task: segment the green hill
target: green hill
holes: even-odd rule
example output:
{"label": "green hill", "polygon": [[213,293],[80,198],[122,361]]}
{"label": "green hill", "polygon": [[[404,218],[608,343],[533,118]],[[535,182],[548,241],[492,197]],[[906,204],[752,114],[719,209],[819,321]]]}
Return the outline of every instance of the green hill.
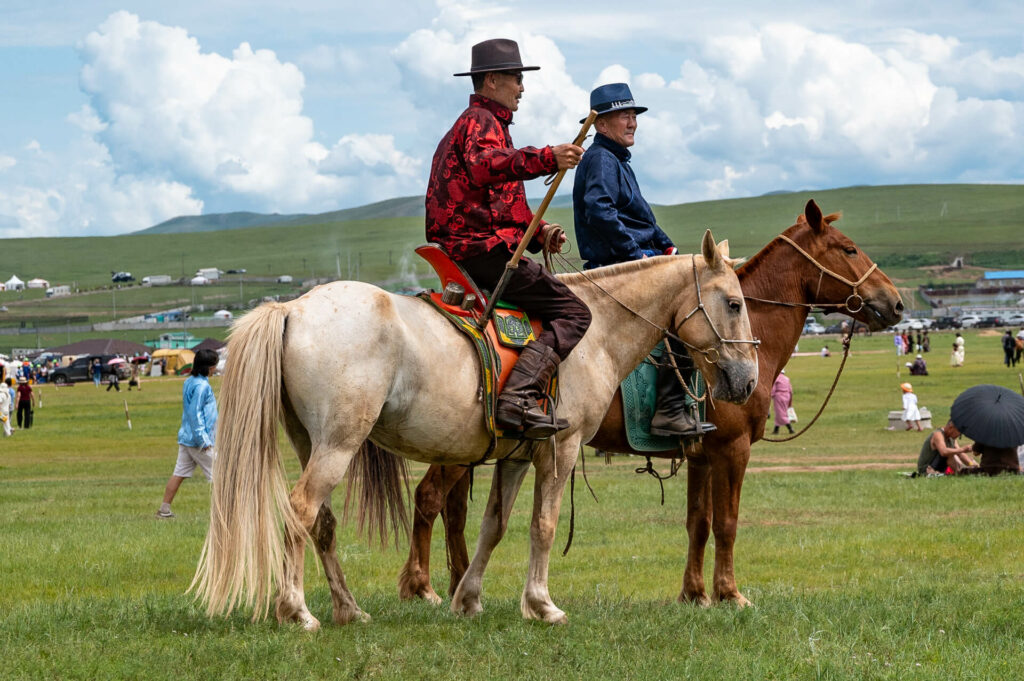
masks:
{"label": "green hill", "polygon": [[[279,216],[281,222],[237,229],[204,230],[201,234],[147,232],[105,237],[20,238],[3,240],[6,266],[0,272],[4,280],[14,273],[25,280],[40,276],[56,284],[73,283],[85,288],[109,285],[110,271],[129,270],[139,279],[150,274],[189,275],[201,267],[246,268],[251,276],[290,274],[297,277],[336,275],[340,265],[342,277],[359,270],[361,279],[374,281],[400,277],[403,259],[411,262],[413,248],[424,241],[422,217],[402,215],[423,200],[419,197],[407,197],[338,212],[305,216]],[[822,190],[654,207],[660,223],[683,251],[696,250],[705,227],[710,227],[719,239],[728,238],[736,254],[751,254],[795,220],[808,199],[814,198],[825,212],[843,211],[840,227],[883,265],[902,269],[949,262],[955,255],[966,254],[970,264],[998,267],[1024,267],[1024,185],[910,185]],[[565,225],[572,241],[572,210],[566,206],[550,208],[547,218]]]}
{"label": "green hill", "polygon": [[[0,302],[9,312],[0,312],[0,327],[22,326],[28,332],[37,325],[74,324],[85,318],[92,322],[186,304],[243,307],[263,296],[297,291],[301,280],[311,277],[343,277],[373,282],[391,290],[434,282],[429,268],[412,251],[424,241],[421,197],[406,197],[322,215],[278,216],[273,224],[212,230],[208,225],[193,233],[140,233],[108,237],[3,239],[4,263],[0,279],[44,277],[53,284],[71,284],[94,293],[45,301],[42,290],[0,293]],[[697,250],[705,227],[710,227],[718,239],[729,238],[733,255],[751,255],[782,230],[792,224],[808,199],[814,198],[825,212],[844,212],[838,226],[866,250],[905,289],[931,281],[935,273],[922,267],[947,264],[957,255],[967,255],[968,265],[1024,269],[1024,185],[910,185],[805,191],[748,198],[654,207],[660,223],[683,252]],[[110,271],[130,270],[138,280],[147,275],[189,276],[201,267],[248,270],[243,282],[233,274],[211,287],[177,286],[110,290]],[[572,211],[564,199],[545,216],[566,226],[572,242]],[[295,284],[276,284],[272,279],[285,273],[294,276]],[[976,272],[961,272],[960,282],[977,278]],[[249,213],[238,220],[273,218]],[[572,244],[569,258],[579,252]],[[179,228],[189,219],[179,218]]]}
{"label": "green hill", "polygon": [[[298,214],[290,215],[238,212],[190,216],[180,216],[139,231],[133,234],[156,234],[187,233],[266,226],[296,226],[337,222],[404,217],[421,217],[425,214],[424,197],[420,195],[390,199],[357,207],[318,214]],[[571,207],[571,196],[561,194],[550,203],[551,207]],[[530,203],[538,206],[542,199],[536,199]]]}

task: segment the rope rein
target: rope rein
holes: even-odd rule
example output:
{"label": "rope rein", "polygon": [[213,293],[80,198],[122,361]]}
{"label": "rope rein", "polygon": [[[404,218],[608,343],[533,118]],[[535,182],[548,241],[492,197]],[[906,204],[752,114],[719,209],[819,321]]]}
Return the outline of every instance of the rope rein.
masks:
{"label": "rope rein", "polygon": [[848,357],[850,350],[853,331],[852,332],[852,325],[848,335],[843,338],[844,354],[836,375],[825,399],[815,416],[805,426],[795,433],[785,438],[771,438],[763,435],[761,439],[770,442],[786,442],[797,438],[811,428],[826,408],[833,394],[843,370]]}
{"label": "rope rein", "polygon": [[[560,254],[554,254],[562,266],[580,275],[606,296],[630,313],[652,327],[661,331],[663,336],[679,343],[690,350],[701,354],[706,362],[717,365],[721,358],[720,347],[725,344],[752,344],[756,350],[761,341],[757,339],[726,339],[721,335],[707,311],[702,299],[702,292],[696,266],[695,255],[690,255],[697,300],[695,307],[689,312],[675,328],[675,333],[666,328],[659,325],[632,309],[604,288],[596,281],[588,276],[586,272],[580,269]],[[702,314],[717,339],[717,343],[706,348],[700,348],[684,340],[678,336],[679,329],[698,312]]]}

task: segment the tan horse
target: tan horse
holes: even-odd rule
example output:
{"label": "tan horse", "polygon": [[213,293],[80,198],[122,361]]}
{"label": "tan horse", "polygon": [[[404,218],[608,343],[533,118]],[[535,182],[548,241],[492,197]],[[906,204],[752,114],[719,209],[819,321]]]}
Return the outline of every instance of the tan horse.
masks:
{"label": "tan horse", "polygon": [[[480,370],[470,342],[424,302],[356,282],[340,282],[318,287],[292,303],[263,305],[236,322],[228,346],[229,360],[223,383],[209,530],[193,585],[212,616],[242,605],[255,608],[254,617],[265,616],[275,589],[278,621],[297,621],[310,631],[320,626],[305,604],[303,581],[304,546],[310,535],[324,565],[332,596],[335,623],[367,618],[349,592],[335,550],[330,496],[366,440],[408,459],[437,464],[477,463],[490,444],[478,391]],[[536,473],[529,565],[520,607],[525,618],[560,624],[568,619],[550,598],[547,585],[548,565],[564,486],[583,442],[595,434],[619,383],[670,329],[694,349],[716,400],[743,403],[757,386],[758,364],[741,290],[724,244],[717,247],[707,231],[700,256],[660,257],[563,278],[592,311],[593,322],[585,337],[561,366],[559,414],[572,424],[555,442],[532,443],[506,460],[517,443],[501,440],[493,455],[498,461],[476,553],[451,602],[454,613],[479,613],[483,573],[492,551],[503,535],[513,503],[531,460]],[[276,441],[279,415],[304,468],[289,496]],[[362,484],[375,484],[372,474]]]}
{"label": "tan horse", "polygon": [[[812,200],[796,223],[759,252],[736,272],[748,302],[752,330],[762,340],[758,389],[743,407],[718,403],[707,414],[718,429],[704,437],[703,453],[688,456],[688,501],[687,524],[690,546],[680,599],[709,605],[703,582],[703,557],[711,529],[715,535],[714,599],[749,603],[736,587],[733,560],[741,487],[752,443],[761,438],[769,414],[771,386],[789,358],[811,307],[820,306],[845,312],[877,331],[901,319],[903,303],[891,282],[852,241],[831,225],[839,215],[824,216]],[[464,535],[469,478],[463,467],[431,466],[415,493],[416,508],[409,557],[398,580],[401,598],[421,597],[437,604],[441,600],[430,585],[429,557],[432,526],[439,512],[444,520],[452,591],[468,565]],[[631,451],[625,435],[621,393],[617,391],[607,415],[589,444],[605,451],[669,458],[681,457],[679,450],[656,453]]]}

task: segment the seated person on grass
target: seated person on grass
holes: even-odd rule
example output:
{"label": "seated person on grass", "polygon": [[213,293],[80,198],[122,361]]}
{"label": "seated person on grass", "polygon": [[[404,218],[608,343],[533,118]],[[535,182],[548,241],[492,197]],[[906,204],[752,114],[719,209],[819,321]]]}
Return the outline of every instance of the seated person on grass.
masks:
{"label": "seated person on grass", "polygon": [[917,464],[917,473],[921,476],[940,474],[950,469],[955,473],[963,469],[979,465],[970,456],[972,446],[959,446],[957,442],[960,433],[951,420],[945,426],[932,432],[922,445]]}

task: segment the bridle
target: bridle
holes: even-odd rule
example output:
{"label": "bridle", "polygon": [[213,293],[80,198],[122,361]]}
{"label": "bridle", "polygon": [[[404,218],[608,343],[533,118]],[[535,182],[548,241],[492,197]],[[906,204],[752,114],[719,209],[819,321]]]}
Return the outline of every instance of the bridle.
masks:
{"label": "bridle", "polygon": [[[757,350],[761,342],[759,339],[728,339],[723,337],[715,325],[702,300],[702,292],[696,266],[695,255],[691,255],[691,262],[697,301],[695,306],[676,326],[674,334],[666,329],[662,329],[665,338],[670,339],[683,345],[689,350],[701,354],[708,364],[719,365],[721,358],[721,348],[728,344],[751,344]],[[705,348],[699,348],[681,339],[678,334],[687,321],[700,312],[717,339],[715,343]]]}
{"label": "bridle", "polygon": [[[718,366],[721,359],[721,349],[728,344],[752,344],[756,350],[762,342],[758,339],[732,339],[724,338],[715,325],[704,304],[702,296],[702,291],[696,266],[696,255],[690,254],[697,301],[695,306],[675,327],[674,332],[657,324],[630,308],[611,293],[602,287],[593,279],[562,256],[558,258],[564,266],[580,274],[599,290],[625,309],[651,326],[661,331],[664,338],[677,342],[684,346],[691,351],[702,355],[706,363]],[[702,315],[715,336],[715,342],[708,346],[703,348],[698,347],[683,340],[678,334],[684,324],[699,313]]]}
{"label": "bridle", "polygon": [[[872,263],[871,267],[856,281],[852,281],[831,270],[819,262],[805,250],[784,234],[775,237],[789,244],[814,265],[819,269],[819,279],[814,298],[817,302],[824,276],[828,275],[850,287],[852,291],[843,303],[795,303],[763,299],[752,296],[744,296],[745,299],[765,303],[794,307],[821,308],[841,308],[851,315],[860,312],[864,306],[864,300],[857,290],[877,268],[877,263]],[[851,305],[852,300],[856,300],[856,308]]]}

